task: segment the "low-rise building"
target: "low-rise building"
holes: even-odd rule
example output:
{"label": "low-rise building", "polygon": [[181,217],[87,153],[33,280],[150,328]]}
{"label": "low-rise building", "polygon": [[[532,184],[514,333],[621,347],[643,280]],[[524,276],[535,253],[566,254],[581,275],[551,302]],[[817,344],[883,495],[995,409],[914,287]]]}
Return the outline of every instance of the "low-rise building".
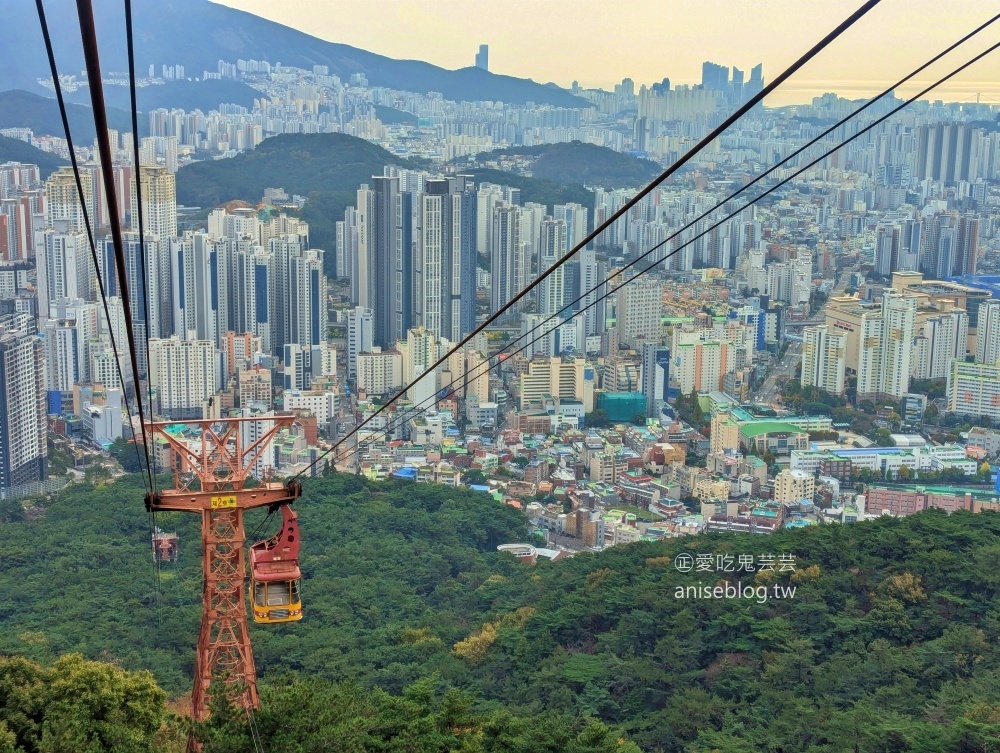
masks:
{"label": "low-rise building", "polygon": [[978,489],[966,489],[955,487],[920,486],[888,487],[873,485],[868,488],[865,506],[869,513],[874,514],[888,512],[894,515],[909,515],[928,509],[941,509],[951,512],[958,510],[968,510],[976,513],[985,510],[1000,510],[1000,495],[992,491],[988,492]]}
{"label": "low-rise building", "polygon": [[774,494],[773,498],[775,503],[786,503],[799,502],[804,500],[812,502],[815,492],[815,479],[813,475],[801,470],[784,469],[776,476],[774,484]]}

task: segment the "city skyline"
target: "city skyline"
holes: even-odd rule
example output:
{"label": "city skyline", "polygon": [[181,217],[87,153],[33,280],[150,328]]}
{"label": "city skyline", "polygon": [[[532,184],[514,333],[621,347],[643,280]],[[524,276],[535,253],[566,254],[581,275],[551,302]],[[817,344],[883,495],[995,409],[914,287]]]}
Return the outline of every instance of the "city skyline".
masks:
{"label": "city skyline", "polygon": [[[566,3],[543,4],[511,3],[508,13],[484,13],[480,3],[443,2],[430,5],[402,0],[380,1],[379,25],[370,23],[370,6],[356,0],[340,0],[333,12],[318,14],[313,3],[260,0],[222,0],[221,4],[243,10],[330,41],[351,45],[396,59],[417,59],[449,69],[472,67],[480,44],[489,44],[489,67],[492,72],[570,87],[575,80],[583,87],[611,89],[625,77],[647,86],[668,77],[673,85],[699,83],[702,63],[707,60],[746,69],[763,62],[766,77],[772,78],[821,37],[818,30],[833,27],[858,6],[853,0],[814,4],[777,0],[764,9],[717,0],[709,3],[681,0],[669,3],[672,23],[652,17],[647,4],[634,0],[616,3],[612,14],[606,4],[585,0],[572,4],[577,13],[566,13]],[[768,105],[807,104],[812,97],[830,91],[855,99],[878,92],[925,60],[929,52],[941,49],[989,18],[995,7],[984,0],[942,5],[923,0],[905,3],[886,1],[767,100]],[[1000,59],[990,56],[930,96],[952,101],[1000,102]],[[933,67],[898,94],[912,95],[969,57],[972,50],[983,49],[1000,39],[1000,33],[989,29],[978,43]],[[730,20],[712,26],[703,22],[704,17]],[[656,51],[658,44],[670,52],[661,56]]]}

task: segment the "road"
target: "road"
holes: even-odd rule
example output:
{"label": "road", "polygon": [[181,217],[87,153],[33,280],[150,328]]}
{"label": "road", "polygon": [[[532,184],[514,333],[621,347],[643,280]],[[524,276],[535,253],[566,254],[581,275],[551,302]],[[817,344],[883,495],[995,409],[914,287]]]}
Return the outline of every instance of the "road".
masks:
{"label": "road", "polygon": [[[756,393],[755,398],[757,402],[769,404],[773,403],[778,394],[778,380],[785,378],[795,378],[799,376],[802,347],[802,342],[791,342],[783,358],[773,366],[768,376]],[[842,271],[834,288],[830,293],[830,297],[840,296],[844,294],[851,274],[857,269],[851,268]],[[816,314],[803,322],[797,323],[803,326],[811,326],[825,323],[825,306]]]}
{"label": "road", "polygon": [[756,401],[761,403],[770,404],[774,402],[778,394],[778,380],[785,378],[793,378],[798,375],[802,349],[802,342],[791,342],[784,355],[773,367],[769,375],[756,393]]}

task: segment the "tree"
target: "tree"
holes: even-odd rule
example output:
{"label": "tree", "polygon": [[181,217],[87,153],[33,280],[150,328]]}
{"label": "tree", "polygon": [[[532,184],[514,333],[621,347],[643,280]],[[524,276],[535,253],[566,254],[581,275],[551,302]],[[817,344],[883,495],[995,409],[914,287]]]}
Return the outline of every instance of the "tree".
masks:
{"label": "tree", "polygon": [[472,468],[462,470],[462,482],[468,485],[486,485],[488,482],[488,477],[481,471],[483,470]]}
{"label": "tree", "polygon": [[598,408],[584,416],[586,427],[601,428],[611,426],[612,423],[606,411],[602,409]]}
{"label": "tree", "polygon": [[879,447],[890,447],[895,446],[891,436],[891,432],[887,429],[879,428],[875,431],[874,440]]}
{"label": "tree", "polygon": [[530,462],[529,458],[522,455],[518,455],[513,457],[511,461],[512,463],[522,469],[526,467]]}
{"label": "tree", "polygon": [[108,450],[111,455],[122,467],[126,472],[133,473],[140,471],[143,467],[140,458],[144,452],[142,448],[134,442],[128,441],[122,437],[118,437],[111,445]]}
{"label": "tree", "polygon": [[636,426],[642,427],[646,426],[647,417],[645,413],[637,413],[630,418],[630,423]]}
{"label": "tree", "polygon": [[166,693],[159,688],[148,671],[128,672],[113,664],[86,660],[79,653],[58,658],[50,667],[42,667],[19,657],[0,658],[0,717],[6,721],[6,735],[0,729],[0,751],[5,737],[14,736],[22,750],[57,753],[75,751],[154,751],[154,742],[164,721]]}

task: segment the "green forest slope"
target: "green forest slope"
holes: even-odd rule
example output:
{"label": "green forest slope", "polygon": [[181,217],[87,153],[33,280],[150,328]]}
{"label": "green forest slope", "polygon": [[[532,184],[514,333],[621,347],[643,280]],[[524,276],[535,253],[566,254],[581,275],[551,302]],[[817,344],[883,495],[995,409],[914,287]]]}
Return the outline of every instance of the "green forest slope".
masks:
{"label": "green forest slope", "polygon": [[[387,708],[418,698],[411,714],[446,719],[456,704],[474,717],[467,729],[523,724],[537,736],[539,719],[551,714],[561,739],[543,750],[573,750],[568,741],[592,734],[607,744],[610,729],[571,727],[571,720],[595,716],[648,751],[695,753],[833,753],[843,751],[997,751],[1000,738],[999,574],[1000,515],[932,512],[854,525],[817,527],[764,536],[715,534],[666,542],[636,544],[531,567],[495,553],[496,544],[525,538],[520,513],[470,491],[401,482],[374,484],[350,475],[309,481],[297,507],[302,522],[305,619],[289,626],[252,628],[258,667],[265,679],[269,735],[281,735],[281,713],[316,722],[301,734],[316,747],[292,748],[288,738],[270,737],[283,750],[315,750],[337,720],[307,699],[329,696],[328,707],[350,709],[373,700]],[[181,532],[181,562],[162,568],[160,606],[157,610],[139,480],[130,477],[102,490],[79,487],[62,494],[35,522],[19,521],[20,507],[4,502],[0,532],[0,650],[49,664],[67,651],[118,660],[128,669],[148,668],[171,694],[187,689],[198,616],[200,558],[194,521],[164,515],[159,526]],[[682,550],[696,555],[792,554],[796,571],[770,574],[678,573],[672,561]],[[777,600],[695,598],[676,589],[738,580],[745,585],[795,587],[795,595]],[[227,740],[243,734],[241,720],[220,711],[214,723]],[[367,741],[354,750],[382,750]],[[469,750],[522,750],[503,746]]]}
{"label": "green forest slope", "polygon": [[46,152],[18,139],[0,136],[0,164],[11,161],[38,165],[42,179],[46,179],[49,175],[61,166],[69,163],[54,154]]}
{"label": "green forest slope", "polygon": [[662,168],[654,161],[618,152],[608,148],[578,141],[572,141],[526,147],[513,147],[475,155],[476,161],[484,161],[499,155],[525,155],[538,157],[532,166],[532,175],[537,178],[562,183],[575,183],[608,188],[639,187],[644,186],[662,172]]}

